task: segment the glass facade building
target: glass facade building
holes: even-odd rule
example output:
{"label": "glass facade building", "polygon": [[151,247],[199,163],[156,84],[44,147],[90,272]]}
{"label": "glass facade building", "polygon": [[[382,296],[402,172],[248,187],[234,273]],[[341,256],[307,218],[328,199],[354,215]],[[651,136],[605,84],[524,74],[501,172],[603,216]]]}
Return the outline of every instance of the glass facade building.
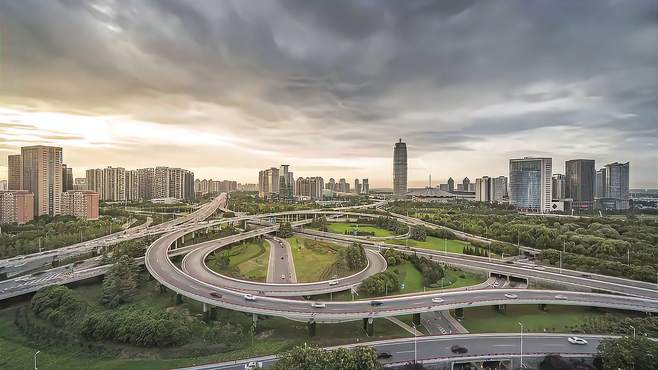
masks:
{"label": "glass facade building", "polygon": [[552,193],[552,158],[523,158],[521,159],[511,159],[509,165],[509,200],[511,204],[522,210],[533,212],[549,212],[551,203]]}

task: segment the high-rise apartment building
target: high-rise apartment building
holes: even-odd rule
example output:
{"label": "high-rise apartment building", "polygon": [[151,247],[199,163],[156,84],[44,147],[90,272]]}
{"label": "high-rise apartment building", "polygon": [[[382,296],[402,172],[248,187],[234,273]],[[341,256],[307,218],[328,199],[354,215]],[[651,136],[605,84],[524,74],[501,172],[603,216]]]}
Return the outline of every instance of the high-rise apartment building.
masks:
{"label": "high-rise apartment building", "polygon": [[600,200],[602,207],[606,209],[624,210],[630,208],[629,199],[630,201],[629,182],[629,162],[623,163],[616,162],[605,165],[605,198]]}
{"label": "high-rise apartment building", "polygon": [[577,159],[565,161],[565,197],[572,199],[572,208],[587,210],[593,209],[594,201],[595,177],[595,161],[587,159]]}
{"label": "high-rise apartment building", "polygon": [[522,210],[545,213],[550,212],[551,208],[552,192],[552,158],[531,158],[527,157],[520,159],[510,159],[509,166],[509,200],[511,204]]}
{"label": "high-rise apartment building", "polygon": [[483,202],[492,202],[492,186],[491,177],[485,176],[481,178],[476,178],[475,185],[475,200]]}
{"label": "high-rise apartment building", "polygon": [[369,181],[367,178],[363,178],[365,179],[362,179],[362,193],[368,195],[369,193]]}
{"label": "high-rise apartment building", "polygon": [[8,191],[0,191],[0,224],[12,224],[10,223],[24,224],[34,219],[34,196],[30,191],[24,190],[10,190]]}
{"label": "high-rise apartment building", "polygon": [[97,220],[99,217],[99,194],[93,191],[85,190],[73,190],[62,193],[62,214],[68,215],[87,220]]}
{"label": "high-rise apartment building", "polygon": [[141,169],[136,169],[137,173],[139,186],[139,199],[153,199],[154,187],[154,182],[155,168],[143,168]]}
{"label": "high-rise apartment building", "polygon": [[361,194],[362,190],[362,186],[358,178],[354,180],[354,193],[359,194]]}
{"label": "high-rise apartment building", "polygon": [[104,201],[121,202],[126,201],[126,196],[125,187],[126,183],[125,176],[125,168],[119,167],[114,168],[112,167],[103,168],[103,189]]}
{"label": "high-rise apartment building", "polygon": [[23,190],[27,190],[33,193],[34,197],[34,216],[49,215],[57,215],[61,213],[62,174],[62,147],[40,146],[21,147],[22,173]]}
{"label": "high-rise apartment building", "polygon": [[326,186],[327,189],[332,191],[336,191],[336,182],[334,178],[330,178]]}
{"label": "high-rise apartment building", "polygon": [[23,171],[22,158],[20,154],[16,155],[8,155],[8,190],[23,190]]}
{"label": "high-rise apartment building", "polygon": [[74,179],[73,190],[88,190],[87,187],[86,178],[76,178]]}
{"label": "high-rise apartment building", "polygon": [[552,179],[552,196],[553,200],[562,200],[566,198],[565,185],[566,187],[566,179],[565,175],[561,174],[553,174]]}
{"label": "high-rise apartment building", "polygon": [[595,199],[604,198],[605,198],[606,184],[606,169],[605,167],[600,169],[596,172],[595,183]]}
{"label": "high-rise apartment building", "polygon": [[341,192],[345,193],[349,191],[348,185],[345,178],[340,178],[337,185],[338,190],[336,191]]}
{"label": "high-rise apartment building", "polygon": [[262,198],[270,198],[274,194],[278,195],[280,182],[279,175],[279,168],[271,167],[271,168],[259,171],[259,196]]}
{"label": "high-rise apartment building", "polygon": [[125,199],[128,201],[136,201],[140,200],[140,192],[139,175],[137,170],[126,170],[124,175],[125,181],[124,190],[125,188]]}
{"label": "high-rise apartment building", "polygon": [[397,196],[404,196],[407,192],[407,152],[406,143],[402,142],[402,138],[398,140],[400,141],[396,143],[394,148],[393,163],[393,194]]}
{"label": "high-rise apartment building", "polygon": [[94,191],[98,193],[101,200],[105,200],[104,173],[102,169],[89,169],[85,171],[86,177],[85,179],[87,190]]}
{"label": "high-rise apartment building", "polygon": [[298,177],[295,182],[295,196],[302,197],[307,197],[313,200],[322,200],[323,198],[324,181],[322,177]]}

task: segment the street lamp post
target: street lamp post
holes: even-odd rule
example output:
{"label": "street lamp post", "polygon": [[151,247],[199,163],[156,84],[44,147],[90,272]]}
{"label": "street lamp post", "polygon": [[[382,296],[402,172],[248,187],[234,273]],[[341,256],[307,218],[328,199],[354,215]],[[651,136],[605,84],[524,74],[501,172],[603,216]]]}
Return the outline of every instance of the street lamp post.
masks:
{"label": "street lamp post", "polygon": [[630,325],[631,329],[632,328],[633,332],[633,336],[635,339],[636,334],[636,330],[634,326]]}
{"label": "street lamp post", "polygon": [[518,322],[518,325],[520,325],[520,367],[522,370],[524,366],[523,363],[523,324],[520,322]]}
{"label": "street lamp post", "polygon": [[414,322],[412,322],[412,323],[414,330],[414,364],[418,363],[417,362],[417,332],[416,327]]}
{"label": "street lamp post", "polygon": [[34,370],[35,370],[39,369],[37,367],[37,356],[40,352],[40,350],[39,350],[35,353],[34,358]]}

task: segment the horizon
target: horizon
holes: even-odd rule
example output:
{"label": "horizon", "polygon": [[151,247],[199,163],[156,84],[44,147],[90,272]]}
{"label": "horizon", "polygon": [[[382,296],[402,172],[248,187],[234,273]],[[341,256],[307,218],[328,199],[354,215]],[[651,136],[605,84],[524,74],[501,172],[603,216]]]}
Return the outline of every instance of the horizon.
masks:
{"label": "horizon", "polygon": [[632,188],[658,188],[658,119],[655,46],[658,41],[655,1],[622,2],[546,3],[465,1],[456,3],[344,2],[332,5],[284,0],[255,5],[248,2],[137,2],[128,7],[102,1],[92,3],[0,1],[0,170],[0,179],[7,178],[7,155],[18,153],[20,146],[40,144],[64,147],[64,162],[73,168],[76,177],[83,177],[85,169],[110,166],[130,169],[157,166],[189,168],[197,178],[227,179],[256,184],[258,170],[288,162],[296,176],[368,178],[372,188],[392,187],[392,148],[399,137],[408,144],[408,186],[425,186],[430,173],[437,184],[453,179],[508,175],[508,159],[529,156],[553,158],[554,173],[563,173],[564,161],[576,158],[595,159],[597,169],[610,162],[631,162],[630,181]]}

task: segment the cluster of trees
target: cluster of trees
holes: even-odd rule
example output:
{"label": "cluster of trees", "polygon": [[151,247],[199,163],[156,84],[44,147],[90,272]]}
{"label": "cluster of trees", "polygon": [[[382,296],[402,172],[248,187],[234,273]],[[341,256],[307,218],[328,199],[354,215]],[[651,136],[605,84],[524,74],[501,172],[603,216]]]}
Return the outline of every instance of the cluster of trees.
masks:
{"label": "cluster of trees", "polygon": [[489,255],[488,251],[480,248],[479,247],[465,246],[463,250],[463,253],[469,255],[479,256],[484,257],[488,257]]}
{"label": "cluster of trees", "polygon": [[277,232],[277,236],[281,237],[282,238],[288,238],[293,236],[293,229],[290,222],[284,222],[286,223],[281,223],[280,226],[279,230]]}
{"label": "cluster of trees", "polygon": [[345,235],[355,235],[356,233],[356,236],[375,236],[375,232],[373,231],[366,231],[355,229],[346,229],[344,232]]}
{"label": "cluster of trees", "polygon": [[431,287],[435,286],[445,274],[444,270],[440,263],[431,260],[424,257],[420,257],[415,254],[409,257],[409,261],[420,271],[423,277],[423,282],[424,286]]}
{"label": "cluster of trees", "polygon": [[49,286],[38,291],[32,298],[30,304],[31,311],[34,315],[51,323],[55,326],[60,327],[75,325],[79,323],[78,318],[86,312],[87,308],[87,304],[73,291],[65,286]]}
{"label": "cluster of trees", "polygon": [[387,217],[381,216],[376,218],[372,221],[376,226],[390,231],[397,235],[404,234],[408,231],[408,227],[403,223],[392,217]]}
{"label": "cluster of trees", "polygon": [[380,369],[381,366],[377,359],[377,352],[373,347],[365,346],[361,346],[351,349],[341,348],[330,351],[328,351],[316,346],[304,344],[295,347],[279,355],[279,359],[273,367],[274,370],[295,370],[318,369],[355,370],[373,370]]}
{"label": "cluster of trees", "polygon": [[[552,249],[559,250],[564,249],[571,253],[593,258],[608,262],[616,262],[627,264],[630,256],[630,264],[650,269],[653,273],[654,281],[658,262],[658,221],[649,219],[574,218],[537,217],[521,215],[506,206],[488,205],[473,202],[469,204],[462,202],[444,204],[425,204],[415,209],[413,203],[395,203],[391,210],[401,212],[410,208],[428,222],[454,229],[498,240],[505,243],[492,246],[492,252],[511,254],[514,248],[512,243],[544,250]],[[621,276],[632,277],[643,273],[636,271]]]}
{"label": "cluster of trees", "polygon": [[[623,277],[650,282],[654,282],[656,278],[656,269],[652,266],[648,266],[628,265],[620,262],[585,256],[572,253],[562,253],[562,267],[567,268],[613,276]],[[540,261],[555,266],[559,266],[560,255],[560,251],[552,249],[543,251],[538,257]]]}
{"label": "cluster of trees", "polygon": [[138,286],[139,273],[139,269],[134,259],[127,255],[123,255],[118,258],[117,262],[110,267],[103,280],[101,303],[111,308],[117,307],[123,303],[127,302],[130,297],[134,294]]}
{"label": "cluster of trees", "polygon": [[650,339],[642,336],[630,337],[625,335],[625,337],[610,339],[605,339],[599,344],[597,357],[594,362],[597,368],[604,370],[631,369],[640,370],[653,370],[658,369],[658,344]]}
{"label": "cluster of trees", "polygon": [[621,317],[610,315],[602,316],[588,316],[584,321],[579,324],[578,329],[583,332],[593,334],[618,333],[623,333],[627,335],[633,334],[632,326],[634,327],[637,335],[647,335],[654,338],[658,337],[658,316],[636,317]]}
{"label": "cluster of trees", "polygon": [[363,280],[358,289],[359,293],[368,296],[381,296],[393,292],[399,291],[400,287],[400,279],[397,273],[390,270],[387,270],[373,275]]}
{"label": "cluster of trees", "polygon": [[395,249],[389,248],[382,253],[382,256],[386,259],[387,263],[389,266],[393,266],[401,264],[405,261],[407,260],[408,256],[400,251]]}
{"label": "cluster of trees", "polygon": [[338,270],[347,271],[358,271],[364,269],[367,265],[367,259],[364,248],[358,243],[354,243],[347,247],[340,250],[339,255],[336,261],[337,267]]}
{"label": "cluster of trees", "polygon": [[451,231],[446,229],[440,228],[436,229],[430,228],[425,228],[426,235],[442,239],[448,239],[452,240],[456,239],[456,235]]}
{"label": "cluster of trees", "polygon": [[309,226],[320,231],[327,232],[328,230],[327,224],[328,224],[327,220],[325,216],[321,216],[314,218],[314,219]]}
{"label": "cluster of trees", "polygon": [[177,313],[134,306],[129,306],[120,309],[96,312],[87,315],[82,323],[81,334],[87,338],[99,340],[110,340],[116,342],[146,347],[179,345],[188,341],[192,333],[190,326],[186,319]]}
{"label": "cluster of trees", "polygon": [[39,252],[39,243],[42,250],[48,250],[55,249],[103,236],[113,232],[119,231],[121,226],[126,222],[127,218],[115,218],[104,216],[98,220],[90,221],[75,218],[71,216],[55,216],[43,215],[24,225],[2,225],[2,232],[0,236],[0,259],[9,258],[19,255]]}
{"label": "cluster of trees", "polygon": [[410,233],[409,237],[414,240],[421,241],[425,241],[427,237],[427,231],[425,227],[421,226],[413,226],[408,229]]}

